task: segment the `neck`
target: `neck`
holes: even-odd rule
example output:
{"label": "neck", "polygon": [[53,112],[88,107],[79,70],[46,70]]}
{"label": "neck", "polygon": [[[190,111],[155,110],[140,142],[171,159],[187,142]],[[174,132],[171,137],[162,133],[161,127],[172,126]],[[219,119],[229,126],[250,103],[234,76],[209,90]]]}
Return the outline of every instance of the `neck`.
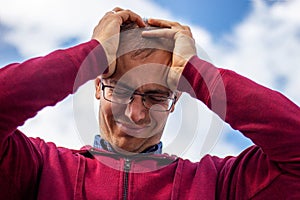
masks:
{"label": "neck", "polygon": [[[94,145],[92,145],[96,148],[102,149],[107,151],[116,153],[123,154],[128,156],[129,155],[135,155],[139,153],[134,153],[125,151],[119,148],[115,147],[112,145],[107,141],[102,138],[101,137],[100,135],[96,135],[94,141]],[[140,153],[138,154],[162,154],[162,142],[159,142],[159,143],[149,147]]]}

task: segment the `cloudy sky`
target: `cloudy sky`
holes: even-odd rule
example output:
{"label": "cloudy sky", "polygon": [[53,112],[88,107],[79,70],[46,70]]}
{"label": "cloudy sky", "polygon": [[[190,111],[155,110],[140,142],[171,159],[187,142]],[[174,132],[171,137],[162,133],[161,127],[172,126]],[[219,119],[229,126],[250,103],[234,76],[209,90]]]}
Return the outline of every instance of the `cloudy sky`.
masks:
{"label": "cloudy sky", "polygon": [[[230,69],[252,79],[261,84],[283,93],[300,106],[299,78],[300,72],[300,59],[300,17],[298,13],[300,8],[300,1],[296,0],[205,0],[192,0],[188,1],[170,0],[141,0],[137,1],[121,0],[117,1],[91,0],[0,0],[0,65],[4,66],[9,63],[16,62],[21,62],[29,58],[44,55],[54,50],[71,46],[89,40],[94,27],[105,13],[117,6],[130,9],[145,17],[155,17],[178,21],[191,27],[195,39],[199,48],[199,56],[203,57],[203,52],[208,56],[204,56],[217,66]],[[208,111],[202,104],[184,95],[178,106],[177,110],[169,119],[163,140],[165,145],[165,151],[195,160],[199,159],[204,153],[209,153],[223,157],[227,155],[236,155],[252,143],[236,131],[232,130],[228,125],[221,123],[219,119]],[[90,82],[81,89],[75,97],[71,96],[53,108],[45,108],[34,119],[28,120],[24,126],[19,128],[29,136],[38,136],[48,141],[54,141],[57,145],[73,148],[80,148],[83,144],[91,143],[93,135],[98,132],[96,123],[97,103],[93,98],[93,93]],[[86,112],[87,102],[82,100],[87,95],[91,96],[90,104],[94,105],[90,112]],[[94,124],[90,125],[91,120]],[[91,115],[93,119],[89,120]]]}

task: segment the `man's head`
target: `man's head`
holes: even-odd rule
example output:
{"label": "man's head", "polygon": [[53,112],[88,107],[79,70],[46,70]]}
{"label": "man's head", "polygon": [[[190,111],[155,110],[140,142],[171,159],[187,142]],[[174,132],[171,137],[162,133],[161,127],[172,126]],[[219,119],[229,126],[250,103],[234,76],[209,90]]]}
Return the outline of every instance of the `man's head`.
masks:
{"label": "man's head", "polygon": [[[108,78],[100,78],[96,79],[96,98],[100,99],[99,118],[101,136],[116,148],[132,152],[141,152],[149,147],[158,143],[162,135],[169,113],[173,111],[176,100],[178,95],[167,86],[167,76],[172,60],[173,41],[165,39],[151,38],[144,38],[140,35],[145,29],[141,29],[132,23],[121,26],[121,31],[119,47],[117,55],[116,70],[113,75]],[[146,27],[147,30],[155,27]]]}

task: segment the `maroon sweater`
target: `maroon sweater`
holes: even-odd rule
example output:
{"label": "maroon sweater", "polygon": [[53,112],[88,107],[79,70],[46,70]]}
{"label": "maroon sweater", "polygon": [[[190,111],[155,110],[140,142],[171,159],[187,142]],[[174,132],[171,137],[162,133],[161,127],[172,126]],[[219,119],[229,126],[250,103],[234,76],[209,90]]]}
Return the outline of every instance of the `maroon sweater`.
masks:
{"label": "maroon sweater", "polygon": [[300,111],[299,107],[280,94],[257,84],[231,71],[217,68],[195,56],[185,68],[183,75],[193,88],[188,88],[182,79],[178,88],[193,95],[204,103],[235,129],[241,132],[253,141],[256,145],[249,148],[236,157],[228,157],[223,159],[208,155],[204,157],[197,163],[164,155],[140,156],[125,158],[120,155],[87,147],[77,151],[64,148],[58,148],[52,143],[46,143],[41,139],[27,137],[16,128],[21,125],[28,119],[36,115],[38,111],[47,106],[52,106],[74,92],[81,85],[87,81],[93,79],[104,71],[107,65],[105,54],[101,46],[93,40],[69,49],[56,51],[44,57],[32,59],[20,64],[12,64],[0,69],[0,195],[2,199],[125,199],[162,199],[300,199]]}

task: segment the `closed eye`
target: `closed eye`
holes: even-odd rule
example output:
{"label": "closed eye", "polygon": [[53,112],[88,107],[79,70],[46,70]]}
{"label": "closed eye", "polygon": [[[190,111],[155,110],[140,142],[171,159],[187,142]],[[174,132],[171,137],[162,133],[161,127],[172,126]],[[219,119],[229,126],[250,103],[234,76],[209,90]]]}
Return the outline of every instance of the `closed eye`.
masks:
{"label": "closed eye", "polygon": [[121,88],[115,88],[113,92],[115,94],[113,95],[122,96],[127,96],[125,97],[130,96],[131,96],[133,92],[127,89]]}
{"label": "closed eye", "polygon": [[149,100],[157,102],[164,102],[169,100],[167,96],[163,95],[149,95],[148,93],[147,98],[148,96]]}

